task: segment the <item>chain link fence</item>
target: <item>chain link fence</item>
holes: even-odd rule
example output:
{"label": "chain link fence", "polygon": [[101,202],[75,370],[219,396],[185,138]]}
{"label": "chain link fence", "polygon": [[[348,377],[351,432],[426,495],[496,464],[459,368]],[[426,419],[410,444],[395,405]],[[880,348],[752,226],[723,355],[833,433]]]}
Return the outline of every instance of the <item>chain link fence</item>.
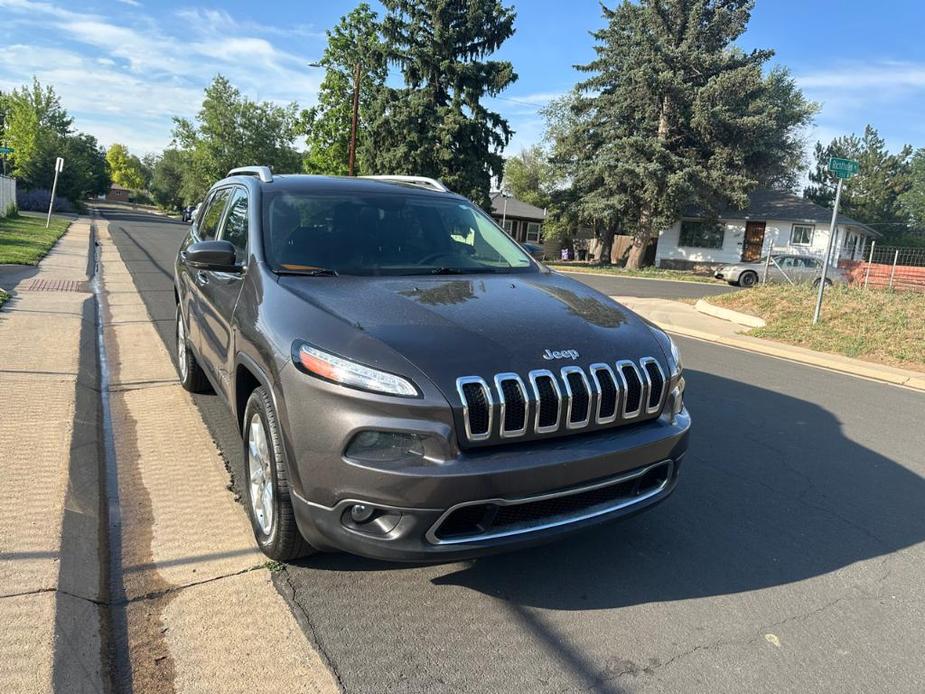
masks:
{"label": "chain link fence", "polygon": [[895,247],[869,240],[865,245],[862,253],[854,253],[840,259],[839,266],[848,274],[850,283],[871,288],[921,292],[925,293],[925,248],[905,247]]}

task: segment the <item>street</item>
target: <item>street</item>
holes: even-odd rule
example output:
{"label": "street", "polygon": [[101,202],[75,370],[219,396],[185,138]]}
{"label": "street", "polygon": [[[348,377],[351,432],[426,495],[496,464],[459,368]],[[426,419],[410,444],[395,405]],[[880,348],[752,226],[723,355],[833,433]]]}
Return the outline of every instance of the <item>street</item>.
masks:
{"label": "street", "polygon": [[[611,296],[626,296],[674,299],[685,298],[699,298],[717,295],[737,290],[737,288],[721,282],[709,283],[664,280],[597,274],[582,272],[562,272],[568,276],[584,283],[601,292]],[[562,271],[559,267],[554,269]]]}
{"label": "street", "polygon": [[[694,340],[676,338],[683,355],[694,431],[677,493],[652,512],[578,535],[557,544],[475,561],[431,566],[391,565],[346,555],[321,554],[274,573],[274,580],[348,692],[410,691],[793,692],[921,691],[925,677],[925,594],[925,503],[925,434],[921,426],[925,394]],[[109,208],[103,210],[116,245],[169,352],[174,350],[173,261],[187,225],[158,216]],[[227,462],[237,491],[243,475],[240,438],[226,405],[215,395],[198,395],[193,398]],[[574,275],[597,289],[629,296],[689,297],[720,293],[730,287]]]}

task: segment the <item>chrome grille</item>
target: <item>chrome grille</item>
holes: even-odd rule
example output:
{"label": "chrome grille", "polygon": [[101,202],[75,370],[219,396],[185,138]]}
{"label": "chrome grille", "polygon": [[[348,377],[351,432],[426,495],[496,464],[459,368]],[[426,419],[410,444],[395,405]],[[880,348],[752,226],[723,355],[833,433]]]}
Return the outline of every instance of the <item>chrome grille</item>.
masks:
{"label": "chrome grille", "polygon": [[542,435],[583,429],[589,426],[631,422],[639,418],[658,414],[664,406],[669,382],[660,364],[653,357],[644,357],[637,362],[626,360],[591,364],[587,369],[574,365],[563,366],[558,373],[545,369],[530,371],[525,381],[518,373],[508,372],[496,374],[489,381],[477,376],[457,378],[457,391],[461,400],[466,441],[474,442],[485,441],[496,435],[505,440],[531,434]]}

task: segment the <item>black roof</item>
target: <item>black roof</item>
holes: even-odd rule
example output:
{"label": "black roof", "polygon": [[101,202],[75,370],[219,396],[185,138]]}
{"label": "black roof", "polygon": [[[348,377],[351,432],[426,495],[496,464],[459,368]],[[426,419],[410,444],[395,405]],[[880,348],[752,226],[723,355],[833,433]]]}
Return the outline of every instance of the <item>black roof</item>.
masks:
{"label": "black roof", "polygon": [[[830,224],[833,210],[821,206],[805,198],[793,194],[781,192],[765,188],[759,188],[750,193],[748,207],[743,210],[730,207],[719,211],[719,217],[726,219],[775,220]],[[857,226],[874,235],[880,237],[879,232],[843,214],[838,215],[838,224]],[[690,206],[684,210],[684,217],[705,217],[705,210],[696,206]]]}
{"label": "black roof", "polygon": [[[499,191],[492,193],[492,214],[499,216],[505,215],[506,217],[519,218],[531,220],[543,221],[546,215],[544,210],[524,202],[512,197],[504,197]],[[505,200],[507,201],[506,210],[505,209]]]}

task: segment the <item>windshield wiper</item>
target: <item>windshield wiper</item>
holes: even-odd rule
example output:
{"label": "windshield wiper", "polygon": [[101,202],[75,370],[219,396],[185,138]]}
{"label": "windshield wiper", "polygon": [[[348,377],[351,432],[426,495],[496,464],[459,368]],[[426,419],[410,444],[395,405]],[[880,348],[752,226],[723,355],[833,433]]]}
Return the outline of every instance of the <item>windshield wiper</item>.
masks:
{"label": "windshield wiper", "polygon": [[452,267],[438,267],[430,270],[430,274],[437,275],[465,274],[467,271],[460,268]]}
{"label": "windshield wiper", "polygon": [[335,270],[327,268],[319,268],[280,268],[275,270],[276,274],[281,275],[310,276],[338,276],[338,274]]}

